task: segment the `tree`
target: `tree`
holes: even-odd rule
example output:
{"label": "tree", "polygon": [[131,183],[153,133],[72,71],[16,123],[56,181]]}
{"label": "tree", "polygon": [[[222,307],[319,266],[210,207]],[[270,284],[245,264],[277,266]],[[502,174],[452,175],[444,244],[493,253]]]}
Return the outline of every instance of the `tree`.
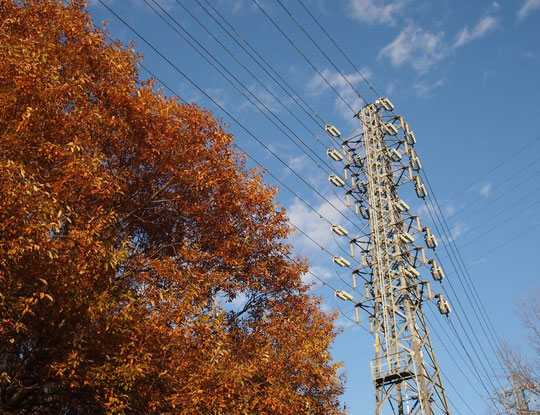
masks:
{"label": "tree", "polygon": [[503,378],[508,382],[508,390],[496,391],[494,395],[494,401],[498,406],[497,413],[505,413],[513,415],[540,414],[540,293],[538,289],[531,293],[530,297],[519,302],[519,311],[522,322],[528,333],[528,337],[525,350],[518,345],[504,341],[499,354],[502,365]]}
{"label": "tree", "polygon": [[[307,268],[305,259],[294,257],[284,239],[291,233],[284,209],[274,201],[276,189],[264,184],[261,171],[245,169],[245,156],[234,148],[233,138],[209,111],[165,97],[151,82],[139,80],[134,46],[107,42],[105,34],[93,26],[82,1],[10,0],[0,2],[0,396],[2,413],[35,414],[63,413],[76,414],[124,413],[243,414],[340,414],[338,398],[344,386],[328,350],[335,335],[334,315],[325,315],[300,278]],[[246,298],[240,307],[232,307],[240,298]]]}

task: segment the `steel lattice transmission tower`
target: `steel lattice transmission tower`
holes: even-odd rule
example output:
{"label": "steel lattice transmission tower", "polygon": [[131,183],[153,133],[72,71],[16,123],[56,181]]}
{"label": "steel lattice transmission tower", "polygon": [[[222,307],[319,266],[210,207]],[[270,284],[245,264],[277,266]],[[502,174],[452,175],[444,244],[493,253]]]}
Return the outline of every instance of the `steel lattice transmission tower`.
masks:
{"label": "steel lattice transmission tower", "polygon": [[[357,320],[360,308],[369,313],[370,329],[375,338],[375,357],[371,363],[372,378],[376,393],[376,415],[389,414],[450,414],[449,408],[422,307],[424,302],[436,299],[439,311],[447,316],[451,309],[442,294],[432,295],[430,282],[422,280],[422,269],[429,270],[433,280],[440,282],[444,276],[442,270],[435,260],[426,258],[426,249],[416,241],[422,237],[427,248],[435,249],[437,242],[429,228],[422,225],[419,217],[411,214],[408,206],[398,193],[402,186],[409,184],[409,193],[424,198],[428,195],[419,175],[421,164],[414,150],[415,137],[402,117],[393,113],[393,105],[386,97],[380,99],[363,107],[356,117],[362,121],[363,133],[342,141],[342,150],[329,149],[328,154],[331,158],[344,164],[344,178],[333,174],[328,178],[333,185],[350,189],[346,192],[347,204],[364,220],[367,231],[350,238],[351,257],[356,259],[360,256],[359,266],[354,268],[349,260],[340,256],[333,257],[337,265],[353,268],[352,277],[355,290],[358,278],[365,283],[365,293],[359,301],[354,301]],[[335,225],[331,229],[340,236],[350,236],[343,227]],[[353,295],[341,290],[335,294],[343,300],[353,300]],[[334,126],[326,126],[327,132],[337,138],[341,135]]]}

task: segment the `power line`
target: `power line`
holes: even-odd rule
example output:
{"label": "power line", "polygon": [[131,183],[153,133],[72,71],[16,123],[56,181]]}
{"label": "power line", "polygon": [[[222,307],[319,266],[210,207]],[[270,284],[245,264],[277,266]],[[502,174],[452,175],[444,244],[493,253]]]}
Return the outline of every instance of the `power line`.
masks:
{"label": "power line", "polygon": [[[456,360],[453,355],[448,348],[445,341],[443,341],[432,325],[432,331],[435,335],[439,342],[446,351],[451,360],[453,361],[455,366],[460,372],[471,387],[474,392],[483,400],[482,396],[468,377],[463,370],[460,364]],[[436,313],[430,308],[428,308],[434,316],[434,320],[438,323],[440,328],[444,332],[452,346],[458,351],[458,349],[452,339],[448,334],[437,318]],[[461,400],[474,415],[475,413],[472,408],[468,405],[467,401],[462,397],[457,388],[453,386],[451,382],[449,382],[449,378],[445,376],[445,378],[452,387]],[[458,355],[462,358],[464,363],[467,364],[461,353],[458,352]],[[477,371],[475,374],[481,379],[480,375]],[[470,369],[472,367],[466,366]],[[488,403],[484,401],[486,404]]]}
{"label": "power line", "polygon": [[[331,256],[334,257],[334,254],[332,253],[322,245],[316,241],[304,231],[294,224],[289,220],[289,223],[296,229],[300,232],[312,242]],[[293,191],[274,175],[269,173],[290,191],[300,200],[307,206],[317,213],[321,219],[324,219],[327,223],[331,224],[331,222],[326,219],[309,204],[305,200],[301,198]],[[244,150],[240,146],[236,144],[239,149],[245,153],[257,164],[262,167],[263,166],[259,163]],[[158,78],[155,78],[160,82],[170,91],[181,99],[175,92]],[[352,289],[354,290],[356,289],[344,281],[339,274],[337,274],[340,279]],[[120,17],[117,15],[109,8],[105,5],[114,15],[122,21]],[[143,37],[139,35],[135,30],[134,32],[144,41],[145,41]],[[101,0],[99,1],[103,4]],[[129,25],[131,30],[133,30]]]}
{"label": "power line", "polygon": [[[492,220],[501,215],[507,212],[509,208],[521,203],[528,198],[533,195],[540,191],[540,187],[531,192],[523,198],[519,199],[510,205],[507,206],[501,211],[473,227],[457,237],[453,238],[455,242],[456,241],[467,235],[469,235],[475,230],[481,227]],[[532,205],[530,205],[527,209],[534,206],[539,204],[540,202],[539,200]],[[522,212],[523,210],[511,216],[511,218],[515,217],[517,214]],[[506,222],[501,222],[497,224],[499,225]]]}
{"label": "power line", "polygon": [[105,4],[103,0],[98,0],[104,7],[134,33],[156,53],[170,65],[201,93],[229,117],[244,131],[278,160],[289,170],[321,198],[332,207],[349,222],[359,230],[360,230],[352,220],[346,216],[331,202],[308,182],[295,170],[291,167],[278,155],[265,144],[250,130],[198,85],[186,74],[156,48],[151,43],[107,5]]}
{"label": "power line", "polygon": [[[324,28],[322,28],[322,26],[316,21],[316,22],[332,41],[333,41]],[[336,42],[333,42],[347,59],[348,59],[346,55],[337,44],[334,43]],[[299,1],[306,10],[310,15],[313,19],[314,17],[313,16],[305,7],[302,3],[301,0],[299,0]],[[367,82],[370,87],[372,85],[368,82],[367,81],[363,75],[362,74],[362,79],[363,77],[366,82]],[[285,8],[281,2],[281,1],[278,0],[278,1],[283,8],[285,9]],[[295,22],[296,23],[298,24],[292,15],[291,16],[291,17]],[[328,60],[330,61],[330,60],[327,55],[323,53]],[[315,43],[312,38],[308,35],[313,42],[315,45]],[[339,69],[337,70],[343,75]],[[376,92],[373,87],[374,92]],[[302,29],[304,32],[304,33],[306,32]],[[349,61],[351,64],[353,63]],[[487,360],[487,356],[485,356],[486,358]],[[317,45],[316,45],[317,47],[319,46]],[[357,69],[356,66],[355,69]],[[359,71],[358,71],[359,73],[361,72]],[[314,19],[315,20],[317,19]],[[320,51],[320,48],[319,49]],[[335,68],[335,65],[334,66]],[[489,361],[488,362],[489,364]]]}
{"label": "power line", "polygon": [[536,206],[540,203],[540,201],[536,201],[531,205],[527,206],[514,214],[505,220],[499,223],[495,226],[481,233],[474,238],[468,241],[461,245],[462,247],[470,245],[472,243],[480,238],[497,229],[502,225],[508,222],[513,219],[518,215]]}
{"label": "power line", "polygon": [[[315,117],[319,119],[324,125],[328,124],[317,111],[314,110],[302,97],[270,64],[232,25],[208,0],[203,0],[225,23],[248,48],[256,55],[258,59],[254,58],[252,54],[243,47],[217,19],[209,13],[207,9],[197,0],[195,0],[216,23],[241,47],[274,81],[278,85],[307,113],[303,105],[311,111]],[[265,66],[279,78],[280,82],[277,81],[270,72],[268,72],[264,66]],[[302,103],[301,106],[292,95],[296,95]],[[292,93],[292,94],[281,85],[284,84]],[[265,64],[263,66],[258,60],[259,60]],[[319,123],[314,119],[315,122]]]}
{"label": "power line", "polygon": [[373,91],[378,99],[381,95],[376,91],[374,87],[363,74],[349,58],[345,52],[341,48],[334,40],[326,30],[313,15],[303,3],[301,0],[298,0],[302,7],[306,11],[319,27],[325,34],[332,43],[340,52],[361,77],[370,89]]}
{"label": "power line", "polygon": [[[324,28],[320,24],[303,4],[301,0],[299,0],[300,3],[308,13],[312,17],[327,36],[334,44],[342,54],[349,62],[354,67],[358,70],[354,65],[348,58],[347,56],[341,49],[333,40],[328,34]],[[485,314],[486,314],[484,307],[482,303],[482,307],[484,311],[484,313],[481,313],[482,317],[485,318]],[[371,85],[363,75],[362,76],[368,85],[369,86],[371,87]],[[488,174],[492,171],[499,167],[499,166],[494,167],[491,171],[486,174]],[[375,92],[378,97],[380,95],[373,89],[375,88],[370,88]],[[473,286],[477,296],[478,298],[478,294],[475,287]],[[510,157],[511,158],[516,155],[516,153]],[[476,183],[476,182],[470,185],[471,186]],[[462,258],[461,257],[461,262],[463,262]],[[492,328],[493,328],[491,323],[490,321],[491,327]],[[524,148],[520,150],[522,151]],[[519,153],[520,151],[516,152]],[[525,149],[527,147],[526,145]],[[479,181],[481,179],[480,177]],[[533,143],[528,143],[531,144]],[[427,175],[426,178],[427,180]],[[457,273],[457,268],[456,271]],[[469,278],[470,280],[470,275]]]}
{"label": "power line", "polygon": [[499,249],[507,245],[517,239],[534,230],[539,227],[540,227],[540,222],[532,227],[522,232],[492,249],[484,253],[475,259],[471,261],[470,261],[466,264],[469,265],[473,263]]}
{"label": "power line", "polygon": [[[160,53],[154,48],[143,38],[124,21],[115,13],[100,0],[100,3],[104,5],[110,11],[133,31],[146,43],[151,47],[159,54],[163,57],[164,56]],[[210,97],[188,78],[181,72],[181,74],[193,84],[210,99],[216,104],[218,104]],[[218,106],[222,110],[236,122],[238,123],[238,121],[233,117],[219,105]],[[247,131],[245,127],[241,126],[247,132],[251,135],[248,130]],[[290,168],[285,162],[284,164],[290,169]],[[278,156],[279,160],[283,162]],[[295,171],[291,169],[291,171],[293,171],[294,172]],[[276,155],[273,153],[272,153],[272,154]]]}
{"label": "power line", "polygon": [[[456,258],[457,263],[461,271],[468,286],[466,290],[461,280],[460,275],[451,258],[450,254],[447,249],[447,253],[451,261],[457,276],[461,283],[468,299],[473,308],[475,303],[481,317],[485,323],[483,325],[480,321],[480,326],[493,350],[496,358],[500,361],[499,355],[496,350],[500,346],[501,342],[500,338],[498,337],[483,303],[474,284],[464,261],[457,246],[451,237],[446,234],[445,226],[449,233],[451,233],[448,225],[438,203],[434,192],[424,171],[424,175],[430,191],[433,195],[437,208],[435,211],[436,215],[442,217],[441,225],[452,251]],[[488,331],[496,346],[491,341],[484,328],[484,325],[487,326]],[[469,296],[469,290],[473,297],[474,305]],[[488,359],[488,363],[493,372],[494,371]],[[476,337],[474,330],[472,334]],[[476,316],[478,319],[478,314],[474,313]],[[485,356],[483,348],[481,349]],[[455,253],[453,247],[455,247]],[[456,298],[459,302],[459,298]]]}
{"label": "power line", "polygon": [[[443,245],[446,251],[466,296],[474,310],[474,303],[476,303],[479,314],[476,311],[473,313],[476,317],[485,336],[498,359],[498,355],[486,332],[485,333],[484,325],[480,322],[479,313],[485,321],[486,321],[485,317],[482,313],[475,298],[472,301],[468,291],[472,291],[471,286],[467,290],[459,273],[458,268],[463,272],[458,258],[462,258],[456,246],[454,251],[451,239],[448,238],[445,227],[450,231],[443,215],[439,216],[437,209],[440,210],[439,206],[432,188],[426,176],[426,182],[436,204],[435,214],[439,220],[443,232],[441,233],[434,218],[428,203],[426,201],[426,206],[437,231],[442,235],[444,234],[449,242],[450,248],[457,262],[457,268],[444,240]],[[454,295],[456,301],[463,313],[464,318],[472,332],[473,336],[480,347],[480,349],[485,359],[493,374],[496,375],[495,371],[492,366],[476,334],[461,302],[460,298],[454,288],[451,280],[449,278],[448,281],[449,285]],[[456,313],[457,320],[466,336],[480,364],[487,376],[488,380],[493,388],[495,389],[490,376],[485,367],[473,344],[471,339],[466,330],[458,314]],[[442,264],[440,257],[436,254],[438,261]],[[431,195],[427,194],[430,201],[431,199]],[[469,285],[469,282],[464,278],[465,282]]]}
{"label": "power line", "polygon": [[283,4],[281,0],[277,0],[280,5],[285,11],[293,21],[310,40],[315,46],[323,55],[327,60],[341,76],[361,100],[366,104],[369,102],[360,94],[356,88],[343,73],[328,56],[319,46],[313,39],[309,34],[292,14]]}
{"label": "power line", "polygon": [[[150,70],[141,62],[138,62],[138,65],[148,72],[151,76],[159,82],[182,102],[186,103],[186,101],[166,84],[162,81]],[[319,248],[334,257],[334,255],[300,228],[288,219],[288,223],[294,228],[319,247]],[[328,286],[334,293],[339,291],[326,281],[308,269],[307,272],[323,284],[323,286]],[[309,204],[305,200],[301,198],[294,192],[293,193],[295,196],[318,214],[319,214],[320,218],[326,220],[330,225],[331,223],[326,218],[321,215]],[[242,148],[235,144],[238,148],[251,158],[258,166],[263,167],[257,162],[246,152]],[[341,278],[338,273],[338,276],[350,289],[357,290]],[[112,43],[116,43],[116,42],[107,35],[107,37]],[[284,183],[280,183],[284,185],[289,191],[293,192]],[[345,318],[349,318],[340,310],[339,311]],[[267,171],[270,174],[276,179],[279,180],[269,172]],[[362,328],[367,331],[363,326]]]}
{"label": "power line", "polygon": [[[282,107],[317,140],[319,140],[315,133],[286,106],[250,69],[246,67],[238,57],[231,52],[229,48],[222,42],[192,13],[178,0],[175,0],[203,29],[247,72],[262,86],[267,93],[271,95],[278,104]],[[332,167],[319,157],[317,153],[312,150],[311,147],[304,143],[297,135],[293,133],[297,139],[303,143],[306,147],[309,150],[323,163],[332,170]],[[277,119],[278,117],[266,107],[264,108],[270,111]],[[162,9],[172,20],[172,17],[162,8]],[[324,128],[317,123],[317,126],[324,130]],[[157,4],[155,0],[152,1]],[[188,32],[183,29],[187,34]],[[305,112],[309,115],[311,114]]]}
{"label": "power line", "polygon": [[[293,131],[265,104],[254,94],[249,89],[248,87],[233,74],[211,53],[197,40],[172,16],[155,0],[152,0],[161,10],[165,14],[188,36],[212,58],[214,62],[220,66],[230,76],[251,96],[267,111],[285,128],[299,141],[319,159],[321,163],[325,165],[331,170],[333,169],[316,153]],[[147,0],[143,1],[165,22],[191,47],[198,53],[227,81],[271,122],[294,144],[316,164],[319,168],[323,167],[309,154],[287,133],[269,116],[263,111],[243,92],[219,69],[211,62],[196,48],[162,16],[149,4]],[[209,33],[210,33],[200,21],[194,16],[180,3],[179,4],[185,10]],[[255,75],[248,71],[267,91],[273,95]],[[218,43],[230,53],[230,52],[216,37],[211,34]]]}
{"label": "power line", "polygon": [[[301,108],[305,111],[305,110],[294,98],[278,81],[276,81],[274,77],[266,71],[264,67],[243,47],[221,24],[211,15],[205,7],[200,4],[199,0],[196,0],[197,2],[212,19],[240,46],[261,68],[283,89],[297,104]],[[270,67],[270,66],[257,52],[254,48],[249,45],[246,40],[242,38],[240,34],[231,25],[215,8],[208,3],[208,0],[204,0],[212,9],[215,13],[219,15],[234,32],[258,55],[265,63],[281,80],[285,82],[288,87],[292,89],[292,87],[286,83],[276,70]],[[305,105],[313,111],[309,105],[305,100],[301,98],[297,92],[293,90],[294,93],[298,96]],[[328,136],[339,148],[340,144],[336,138],[331,135]],[[315,115],[322,120],[322,119],[315,111]],[[320,144],[317,135],[315,137]],[[196,19],[191,13],[189,14]],[[208,30],[205,26],[205,30],[208,31]],[[210,35],[215,38],[213,34]],[[310,133],[314,135],[313,131]],[[223,47],[225,46],[220,44],[221,46]],[[184,9],[186,7],[182,6]],[[306,112],[308,115],[310,114]],[[361,127],[357,127],[357,129],[359,128]]]}
{"label": "power line", "polygon": [[328,80],[315,66],[305,55],[299,48],[272,18],[260,5],[256,0],[252,0],[256,5],[271,22],[278,30],[289,42],[306,61],[316,72],[341,100],[355,115],[356,112],[343,97],[334,87]]}
{"label": "power line", "polygon": [[[452,322],[450,321],[449,320],[449,324],[453,331],[460,344],[471,362],[474,366],[474,363],[471,358],[460,337]],[[495,402],[490,392],[483,381],[481,380],[482,385],[486,391],[486,392],[492,401],[494,404]],[[492,387],[494,391],[496,389],[495,388],[492,382],[490,382]],[[489,379],[489,374],[488,376],[488,381]],[[497,412],[499,412],[498,409]]]}
{"label": "power line", "polygon": [[[335,45],[349,61],[349,63],[351,63],[352,64],[346,55],[337,44],[334,43],[336,42],[333,42]],[[332,41],[332,39],[331,38],[321,25],[317,22],[316,22],[327,35]],[[299,0],[299,1],[309,14],[313,17],[313,16],[303,5],[301,1],[302,0]],[[371,84],[362,76],[368,85],[371,86]],[[379,96],[379,94],[373,89],[377,96]],[[316,20],[315,18],[314,20]],[[457,269],[456,270],[457,272]],[[470,299],[469,300],[470,302]],[[472,305],[472,302],[471,303]],[[482,306],[483,308],[483,305]],[[484,310],[485,312],[485,309]],[[487,360],[487,357],[486,358]],[[489,361],[488,362],[489,364]]]}
{"label": "power line", "polygon": [[476,184],[481,180],[486,177],[513,158],[535,143],[540,140],[540,136],[525,144],[526,145],[519,149],[511,155],[503,160],[495,166],[468,185],[465,188],[458,192],[450,198],[445,201],[446,204],[460,195],[464,192],[469,189]]}
{"label": "power line", "polygon": [[[474,303],[477,307],[478,311],[489,331],[492,339],[496,345],[495,347],[485,332],[483,324],[479,324],[489,342],[496,357],[500,361],[499,356],[496,350],[501,344],[501,340],[497,335],[488,314],[475,286],[461,254],[455,242],[450,238],[451,234],[450,229],[438,202],[437,198],[424,169],[424,175],[430,191],[429,200],[432,194],[436,205],[435,216],[438,218],[444,233],[461,272],[469,288],[465,289],[463,282],[459,273],[446,246],[445,240],[443,243],[445,250],[451,261],[452,265],[470,303],[474,309],[473,301],[470,300],[469,291],[473,295]],[[437,231],[439,232],[436,222],[434,221]],[[429,205],[426,205],[429,211]]]}
{"label": "power line", "polygon": [[[486,359],[492,370],[493,372],[493,369],[490,364],[488,358],[487,360],[487,355],[486,357],[484,352],[484,357],[485,355]],[[479,360],[479,361],[484,369],[485,372],[485,366],[484,368],[481,360],[477,354],[477,356]],[[481,345],[479,341],[477,340],[479,339],[476,339],[479,345]],[[472,331],[472,327],[471,325],[471,329]],[[464,329],[463,325],[462,328]],[[469,324],[470,326],[470,321]],[[281,2],[280,3],[281,5]],[[470,342],[470,339],[469,340]],[[472,346],[472,343],[471,344]]]}
{"label": "power line", "polygon": [[[481,363],[482,367],[483,365],[480,358],[478,357],[480,356],[476,356],[479,358],[479,362]],[[477,338],[477,340],[480,345],[480,343]],[[487,356],[485,356],[486,358],[487,361]],[[489,364],[489,359],[488,362]],[[485,367],[484,370],[485,372]],[[462,328],[464,328],[463,326]],[[280,0],[278,0],[278,1],[279,1]],[[281,3],[280,2],[280,4],[281,4]],[[472,330],[472,327],[471,328]],[[469,340],[470,340],[470,339],[469,338]],[[471,344],[472,346],[472,343]],[[484,353],[484,355],[485,355],[485,354]],[[486,371],[486,373],[487,373],[487,372]]]}
{"label": "power line", "polygon": [[[208,3],[208,0],[204,0],[207,4],[232,30],[258,57],[256,57],[239,42],[222,24],[215,16],[211,14],[205,6],[201,4],[199,0],[195,0],[197,3],[214,22],[240,47],[265,73],[291,98],[312,120],[317,126],[323,129],[326,123],[314,109],[310,107],[308,103],[295,91],[293,87],[288,84],[270,65],[234,28],[212,5]],[[280,80],[276,79],[271,72],[273,72]],[[259,58],[266,66],[266,67],[259,62]],[[289,90],[288,90],[282,85],[285,84]],[[309,111],[304,108],[304,104],[309,110]],[[324,124],[321,125],[317,118]],[[302,103],[298,102],[297,97]]]}
{"label": "power line", "polygon": [[[540,161],[540,158],[538,158],[521,169],[503,181],[498,184],[493,188],[489,190],[491,191],[496,190],[508,182],[513,178],[517,176],[529,167],[534,164]],[[503,197],[517,188],[531,180],[540,174],[540,169],[526,179],[513,186],[512,189],[504,193],[495,199],[489,202],[490,204],[501,199]],[[455,216],[459,213],[469,208],[474,204],[479,201],[485,199],[485,196],[479,196],[471,202],[466,205],[458,210],[454,211],[454,212],[446,218],[449,219]],[[483,207],[472,213],[468,213],[468,218],[484,210]]]}
{"label": "power line", "polygon": [[[452,240],[447,232],[450,232],[444,217],[440,212],[440,208],[433,192],[433,190],[426,176],[426,182],[436,204],[436,209],[433,209],[434,213],[427,202],[425,200],[425,205],[431,218],[436,230],[440,235],[445,235],[446,241],[442,240],[444,249],[451,263],[455,273],[464,291],[469,302],[474,309],[474,304],[475,302],[480,314],[484,318],[475,299],[469,296],[469,291],[473,291],[470,285],[467,290],[463,282],[464,281],[469,285],[468,281],[464,278],[462,280],[462,274],[465,275],[458,258],[461,257],[456,245],[452,244]],[[466,320],[481,349],[485,357],[485,353],[467,316],[458,295],[453,286],[451,279],[447,280],[457,302],[464,314]],[[497,356],[496,348],[491,343],[484,330],[485,334],[496,356]],[[484,328],[478,317],[476,311],[474,314],[477,318],[483,331]],[[436,256],[441,265],[443,262],[436,252]],[[428,200],[432,200],[431,195],[428,195]],[[441,227],[440,229],[438,225],[437,220]],[[447,240],[450,250],[448,249]]]}
{"label": "power line", "polygon": [[[372,86],[356,67],[349,59],[348,57],[339,46],[337,43],[335,43],[331,37],[324,28],[307,9],[303,4],[301,0],[298,1],[306,11],[313,19],[321,29],[327,36],[342,54],[349,62],[361,75],[364,80],[368,85],[374,91],[377,96],[379,96]],[[518,154],[530,145],[539,139],[540,137],[535,140],[516,152],[505,161],[492,169],[490,171],[467,187],[467,189],[476,183],[488,174],[493,171],[509,159],[513,157]],[[476,292],[477,296],[479,294]],[[482,306],[483,309],[483,303]],[[485,307],[484,310],[485,313]]]}
{"label": "power line", "polygon": [[[144,0],[146,4],[178,34],[218,72],[223,77],[256,108],[284,134],[292,142],[302,151],[320,168],[328,175],[328,171],[326,170],[299,146],[278,124],[266,114],[241,91],[236,86],[233,82],[229,79],[213,64],[199,51],[180,33],[165,19],[145,0]],[[226,68],[203,46],[175,19],[154,0],[152,0],[172,20],[191,38],[219,65],[231,76],[252,96],[286,128],[301,142],[307,147],[310,147],[284,123],[240,81]],[[332,172],[338,174],[330,166],[315,153],[313,154],[323,162],[326,166],[330,168]],[[296,174],[300,179],[307,183],[303,178]],[[269,148],[263,145],[268,150],[275,155]],[[311,189],[318,193],[313,187]],[[344,204],[341,200],[339,201]],[[287,164],[286,166],[290,168]]]}
{"label": "power line", "polygon": [[[265,14],[272,22],[277,27],[278,27],[278,28],[282,34],[284,34],[270,17],[269,17],[267,13],[265,13]],[[491,368],[491,363],[490,365],[488,358],[487,360],[487,355],[486,357],[484,352],[484,356],[486,359],[493,372],[494,372],[492,366]],[[287,11],[286,9],[280,1],[278,0],[281,6]],[[255,2],[263,12],[264,13],[264,9],[263,11],[262,8],[257,4],[256,0],[254,0]],[[298,24],[292,15],[290,15],[293,20]],[[307,36],[313,41],[309,35]],[[328,59],[327,55],[323,53],[327,58]],[[476,339],[479,344],[480,346],[480,342]],[[338,70],[340,73],[342,72]],[[471,329],[472,331],[472,327],[471,325]],[[284,37],[288,38],[287,36]],[[316,45],[317,47],[319,46],[317,45]],[[307,34],[305,31],[304,32]],[[469,324],[470,326],[470,321]],[[474,329],[473,332],[474,334]],[[301,27],[300,25],[299,27]],[[314,41],[313,43],[315,43]],[[289,40],[290,42],[290,39]],[[293,45],[294,47],[294,44]],[[319,49],[320,51],[320,48]],[[321,51],[322,53],[322,50]],[[459,262],[458,263],[459,265]],[[471,303],[472,305],[472,302]],[[476,335],[475,336],[476,338]]]}
{"label": "power line", "polygon": [[[475,339],[494,374],[495,373],[487,357],[467,315],[459,297],[453,286],[451,279],[448,277],[448,283],[453,294],[453,297],[463,313],[464,318],[472,332]],[[457,319],[479,362],[487,376],[489,380],[490,377],[478,354],[468,333],[464,326],[458,313],[456,312]],[[453,268],[466,294],[470,304],[473,304],[464,285],[453,259],[443,240],[443,245],[451,262]],[[438,233],[442,235],[429,206],[425,200],[425,205]],[[441,267],[445,270],[444,263],[435,251],[435,255]],[[477,318],[478,318],[478,314],[474,313]],[[443,291],[447,294],[445,290],[443,286]],[[483,329],[482,323],[480,324],[482,328]],[[484,334],[487,336],[484,330]],[[496,355],[495,349],[494,351]]]}

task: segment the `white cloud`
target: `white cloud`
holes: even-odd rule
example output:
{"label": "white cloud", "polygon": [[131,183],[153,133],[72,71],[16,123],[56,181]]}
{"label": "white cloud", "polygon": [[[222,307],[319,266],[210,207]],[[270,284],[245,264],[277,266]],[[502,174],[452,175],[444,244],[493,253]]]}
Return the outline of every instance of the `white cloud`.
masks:
{"label": "white cloud", "polygon": [[218,88],[208,88],[206,92],[209,95],[220,105],[226,108],[228,100],[228,95],[227,91],[223,88],[216,87]]}
{"label": "white cloud", "polygon": [[454,205],[446,204],[445,203],[444,209],[444,213],[445,217],[449,217],[454,215],[457,210],[457,209]]}
{"label": "white cloud", "polygon": [[462,46],[474,40],[482,37],[492,30],[497,26],[498,22],[497,18],[493,16],[489,15],[484,17],[471,29],[465,27],[461,29],[456,38],[454,45],[455,48]]}
{"label": "white cloud", "polygon": [[422,82],[416,82],[413,84],[413,88],[418,96],[421,97],[428,97],[432,95],[433,95],[433,91],[438,88],[444,84],[444,80],[440,79],[435,82],[431,83],[420,81]]}
{"label": "white cloud", "polygon": [[333,233],[328,223],[319,217],[321,215],[333,224],[340,225],[344,219],[340,212],[336,210],[333,206],[339,207],[342,206],[340,199],[336,196],[327,197],[330,203],[324,202],[319,205],[313,205],[313,207],[319,214],[310,209],[303,203],[297,199],[287,209],[287,215],[292,223],[309,236],[309,238],[298,232],[292,237],[291,243],[303,253],[322,254],[325,259],[330,264],[332,260],[331,257],[320,249],[310,238],[320,245],[331,251],[336,250],[336,246]]}
{"label": "white cloud", "polygon": [[[251,93],[243,91],[250,99],[243,99],[241,104],[239,105],[239,109],[249,109],[258,112],[260,111],[255,108],[255,106],[259,108],[263,113],[268,113],[268,110],[274,113],[278,112],[283,108],[276,99],[272,95],[269,91],[271,91],[270,87],[268,91],[262,87],[258,84],[253,83],[247,88]],[[273,91],[272,92],[276,97],[277,95]],[[256,98],[252,97],[255,96]]]}
{"label": "white cloud", "polygon": [[363,22],[374,24],[395,24],[395,16],[399,14],[402,11],[408,0],[349,0],[349,6],[353,17]]}
{"label": "white cloud", "polygon": [[[308,167],[310,160],[306,154],[295,157],[293,157],[289,158],[287,164],[293,169],[297,171],[302,170]],[[287,173],[291,171],[287,169]]]}
{"label": "white cloud", "polygon": [[455,224],[454,224],[450,230],[450,234],[453,241],[455,241],[465,234],[468,230],[468,226],[464,223],[463,222],[459,222]]}
{"label": "white cloud", "polygon": [[[304,283],[309,284],[315,283],[313,285],[319,288],[323,291],[329,290],[332,291],[328,286],[326,290],[323,289],[324,285],[335,277],[335,273],[328,268],[327,267],[315,264],[312,264],[310,271],[302,275],[302,279]],[[328,293],[324,293],[325,296]],[[324,283],[321,281],[323,279]]]}
{"label": "white cloud", "polygon": [[[217,2],[220,8],[225,8],[229,11],[234,14],[241,14],[247,12],[245,11],[252,13],[259,12],[259,9],[255,3],[251,0],[218,0]],[[268,2],[265,0],[257,0],[257,3],[264,9],[268,11],[272,6],[272,2]]]}
{"label": "white cloud", "polygon": [[[344,315],[345,311],[343,309],[335,323],[336,327],[337,327],[343,330],[343,331],[354,326],[356,326],[356,323],[352,320],[350,316],[346,316]],[[350,313],[354,316],[354,311]]]}
{"label": "white cloud", "polygon": [[540,9],[540,0],[526,0],[525,2],[518,12],[518,18],[521,20],[525,19],[529,14],[535,10]]}
{"label": "white cloud", "polygon": [[385,93],[389,96],[393,95],[396,90],[396,85],[394,81],[390,81],[392,82],[389,82],[385,89]]}
{"label": "white cloud", "polygon": [[487,257],[484,256],[477,259],[471,261],[467,263],[466,262],[466,266],[468,266],[480,264],[486,262],[487,262]]}
{"label": "white cloud", "polygon": [[[314,75],[308,83],[306,88],[309,95],[314,96],[319,96],[331,90],[330,86],[336,90],[341,96],[355,111],[360,109],[363,103],[348,83],[352,84],[360,93],[360,85],[364,82],[361,73],[344,73],[343,76],[338,72],[325,69],[321,71],[322,77],[317,74]],[[337,96],[335,100],[335,104],[336,108],[346,120],[353,120],[350,108]],[[363,67],[360,70],[364,77],[371,80],[374,76],[369,68]]]}
{"label": "white cloud", "polygon": [[430,211],[432,213],[431,214],[440,213],[440,211],[438,207],[430,200],[426,199],[426,200],[416,207],[414,207],[414,210],[422,217],[430,217]]}
{"label": "white cloud", "polygon": [[443,44],[444,33],[440,32],[436,34],[427,31],[417,26],[410,24],[402,30],[398,36],[389,44],[384,47],[379,53],[378,57],[388,57],[393,66],[398,67],[404,64],[409,64],[419,72],[424,73],[428,71],[435,63],[446,56],[445,48]]}
{"label": "white cloud", "polygon": [[491,192],[492,186],[492,184],[490,183],[488,183],[486,184],[480,188],[480,194],[485,197],[489,196]]}
{"label": "white cloud", "polygon": [[[398,67],[407,64],[411,66],[421,74],[427,73],[436,63],[449,55],[453,50],[485,35],[496,28],[498,24],[498,18],[492,15],[486,15],[480,19],[476,25],[472,28],[464,27],[459,31],[452,46],[446,41],[444,32],[432,33],[416,25],[411,23],[402,30],[394,40],[383,48],[378,54],[378,58],[387,57],[393,66]],[[426,84],[418,84],[415,89],[419,95],[425,95],[431,88],[441,86],[441,81],[438,81],[426,90]],[[499,3],[492,3],[492,9],[496,10]]]}

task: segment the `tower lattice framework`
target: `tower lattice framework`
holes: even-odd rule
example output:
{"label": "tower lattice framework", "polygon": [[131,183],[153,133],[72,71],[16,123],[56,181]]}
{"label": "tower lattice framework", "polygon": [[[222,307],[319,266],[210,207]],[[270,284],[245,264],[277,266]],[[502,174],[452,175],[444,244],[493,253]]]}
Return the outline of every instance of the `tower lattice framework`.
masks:
{"label": "tower lattice framework", "polygon": [[[350,179],[350,187],[346,194],[348,204],[364,219],[369,231],[350,238],[351,257],[360,256],[359,266],[351,271],[355,289],[359,280],[364,282],[365,292],[360,301],[354,301],[358,320],[359,309],[368,312],[371,331],[375,338],[375,357],[371,362],[371,372],[376,394],[376,415],[389,414],[450,414],[449,408],[422,307],[423,302],[436,300],[439,311],[447,316],[451,308],[441,294],[432,295],[431,282],[422,280],[422,270],[430,271],[432,280],[439,282],[445,277],[436,260],[426,258],[426,249],[435,249],[437,242],[429,227],[422,225],[419,217],[411,214],[409,206],[398,194],[398,188],[405,184],[413,185],[417,197],[425,198],[427,193],[419,174],[421,164],[414,150],[415,137],[403,117],[393,114],[393,105],[386,97],[380,99],[363,107],[356,117],[362,121],[363,133],[342,142],[342,154],[330,149],[329,156],[345,165],[343,178],[331,174],[330,183],[343,188]],[[342,257],[333,257],[337,265],[350,266],[350,261]],[[348,232],[339,225],[332,228],[339,235],[348,237]],[[339,132],[334,126],[327,126],[328,133],[339,138]],[[343,291],[337,294],[340,299],[351,300],[353,296]],[[426,248],[418,242],[421,237]]]}

